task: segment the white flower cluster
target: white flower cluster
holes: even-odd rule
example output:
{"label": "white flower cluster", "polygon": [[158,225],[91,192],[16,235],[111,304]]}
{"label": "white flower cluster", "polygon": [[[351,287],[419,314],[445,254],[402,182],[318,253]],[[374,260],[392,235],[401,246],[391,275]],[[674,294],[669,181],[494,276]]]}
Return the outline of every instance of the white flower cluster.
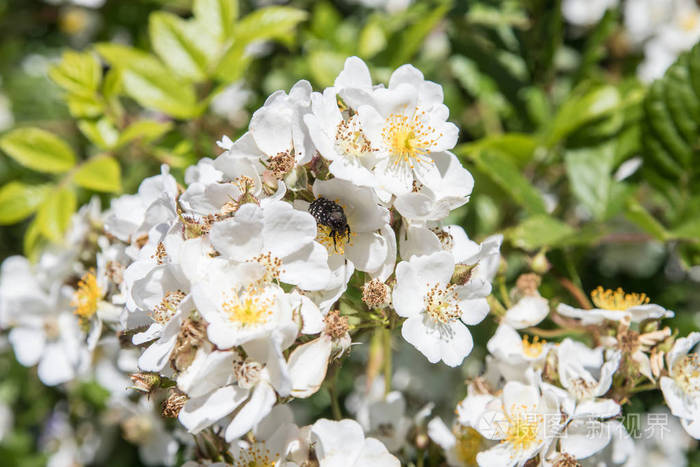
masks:
{"label": "white flower cluster", "polygon": [[[623,7],[624,23],[626,35],[631,45],[643,49],[644,59],[637,69],[637,74],[642,81],[649,82],[662,76],[666,70],[682,52],[690,49],[700,38],[700,8],[695,0],[626,0]],[[568,22],[578,27],[587,27],[599,22],[607,9],[617,7],[621,2],[617,0],[564,0],[561,11]]]}
{"label": "white flower cluster", "polygon": [[[477,245],[459,226],[442,224],[449,212],[468,202],[474,179],[449,150],[457,143],[458,129],[449,121],[441,86],[426,80],[414,66],[402,66],[393,73],[387,87],[373,84],[367,66],[356,56],[348,59],[334,86],[314,93],[306,80],[271,96],[252,117],[249,130],[235,142],[225,137],[218,145],[225,151],[214,159],[203,159],[185,171],[185,187],[178,184],[165,165],[160,175],[144,180],[136,194],[117,197],[103,214],[95,202],[76,215],[64,246],[45,251],[35,265],[20,256],[5,260],[0,281],[0,320],[20,362],[26,366],[38,365],[39,378],[48,386],[96,376],[114,390],[113,402],[129,440],[145,440],[143,425],[155,432],[161,430],[154,421],[130,421],[134,402],[125,396],[123,371],[132,372],[135,386],[145,391],[167,387],[170,395],[163,403],[163,413],[177,417],[184,428],[195,436],[211,428],[232,445],[256,428],[274,436],[259,425],[292,398],[306,398],[318,391],[333,360],[349,350],[352,331],[372,322],[389,328],[403,320],[401,335],[431,362],[459,366],[474,346],[468,326],[481,322],[490,310],[486,299],[500,261],[500,235]],[[364,466],[368,455],[383,461],[371,465],[399,465],[380,443],[363,437],[361,428],[350,422],[318,422],[310,429],[316,458],[355,458]],[[169,436],[158,436],[159,448],[151,448],[172,461],[174,440]],[[362,299],[345,295],[351,280]],[[117,341],[125,349],[94,352]],[[358,323],[339,313],[341,302]],[[110,356],[111,366],[99,365]]]}

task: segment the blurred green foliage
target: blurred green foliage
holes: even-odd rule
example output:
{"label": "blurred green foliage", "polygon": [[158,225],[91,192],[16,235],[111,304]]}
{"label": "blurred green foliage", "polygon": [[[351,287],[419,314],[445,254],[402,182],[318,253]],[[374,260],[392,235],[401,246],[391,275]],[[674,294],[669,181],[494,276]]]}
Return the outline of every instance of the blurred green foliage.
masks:
{"label": "blurred green foliage", "polygon": [[[316,88],[331,85],[347,56],[356,55],[368,62],[376,81],[385,81],[396,66],[410,62],[443,87],[452,120],[463,130],[456,152],[477,180],[471,202],[452,217],[475,239],[503,231],[510,280],[523,271],[551,272],[543,285],[544,296],[568,297],[559,279],[567,278],[585,291],[601,285],[645,292],[655,301],[678,312],[673,324],[683,334],[699,328],[700,291],[689,275],[690,267],[700,264],[700,145],[700,47],[684,54],[662,79],[647,88],[633,77],[640,53],[619,47],[620,14],[612,9],[587,34],[572,36],[561,18],[559,0],[418,0],[396,13],[344,1],[293,0],[283,5],[231,0],[111,0],[95,11],[65,3],[54,5],[38,0],[0,0],[0,92],[8,98],[15,125],[0,133],[0,224],[11,226],[0,229],[0,256],[34,252],[46,242],[60,242],[71,214],[96,193],[106,206],[111,195],[134,191],[144,177],[156,173],[161,162],[169,164],[178,178],[198,158],[217,155],[215,141],[226,135],[235,138],[245,130],[246,121],[233,121],[212,112],[211,102],[232,83],[242,81],[250,93],[243,110],[257,109],[272,91],[288,88],[298,79],[309,79]],[[42,459],[32,452],[35,436],[56,395],[37,384],[35,375],[3,357],[2,399],[20,407],[14,433],[0,445],[0,457],[12,465],[41,465]],[[329,399],[323,391],[311,400],[314,413],[328,411]],[[99,390],[78,387],[88,404],[100,408]],[[642,169],[623,174],[632,157],[642,157]],[[353,384],[341,372],[340,391],[346,393]],[[137,456],[126,450],[118,462],[133,464]]]}

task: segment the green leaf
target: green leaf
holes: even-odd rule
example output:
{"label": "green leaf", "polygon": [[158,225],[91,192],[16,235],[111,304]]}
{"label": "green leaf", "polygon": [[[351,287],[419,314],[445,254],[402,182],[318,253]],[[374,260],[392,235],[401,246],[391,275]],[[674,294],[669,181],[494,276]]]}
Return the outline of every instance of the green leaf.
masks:
{"label": "green leaf", "polygon": [[492,149],[487,149],[476,152],[469,155],[479,169],[486,174],[507,193],[512,197],[514,201],[533,214],[546,212],[545,204],[539,192],[520,172],[519,168],[507,154],[498,150]]}
{"label": "green leaf", "polygon": [[206,76],[207,58],[205,54],[196,47],[196,37],[199,32],[193,23],[187,22],[172,14],[165,12],[155,12],[149,16],[149,34],[153,48],[160,58],[175,73],[183,78],[195,81],[202,81]]}
{"label": "green leaf", "polygon": [[116,144],[116,147],[121,147],[135,140],[140,139],[144,140],[146,142],[150,142],[158,138],[170,130],[173,126],[171,122],[162,122],[151,120],[141,120],[132,123],[122,132]]}
{"label": "green leaf", "polygon": [[658,176],[652,182],[667,180],[679,188],[685,186],[696,188],[700,164],[700,47],[696,45],[689,52],[682,54],[666,72],[663,78],[654,82],[643,103],[644,113],[644,125],[642,133],[642,144],[645,160],[645,170]]}
{"label": "green leaf", "polygon": [[612,85],[603,85],[584,92],[574,92],[562,106],[545,133],[543,142],[546,146],[551,147],[585,124],[603,117],[619,107],[621,102],[620,92]]}
{"label": "green leaf", "polygon": [[36,128],[18,128],[7,133],[0,138],[0,148],[19,163],[36,171],[48,173],[59,173],[69,171],[75,164],[76,156],[71,148],[61,139],[49,132]]}
{"label": "green leaf", "polygon": [[216,78],[217,78],[225,83],[230,83],[238,80],[246,70],[251,60],[251,57],[245,55],[245,47],[243,42],[239,42],[230,47],[221,59],[215,73]]}
{"label": "green leaf", "polygon": [[600,220],[604,219],[608,211],[608,205],[611,199],[613,182],[612,175],[614,156],[614,145],[609,144],[601,146],[568,151],[565,156],[565,165],[571,189],[576,198],[592,213],[595,219]]}
{"label": "green leaf", "polygon": [[120,134],[108,118],[102,118],[96,121],[88,120],[82,120],[78,122],[78,126],[82,133],[94,144],[101,149],[110,149],[114,147],[117,142]]}
{"label": "green leaf", "polygon": [[221,41],[231,37],[238,14],[238,0],[195,0],[193,10],[195,17],[201,24],[206,26],[209,32]]}
{"label": "green leaf", "polygon": [[663,242],[670,238],[671,236],[666,230],[664,226],[651,215],[642,205],[637,202],[634,198],[631,197],[627,200],[625,213],[626,217],[631,221],[658,240]]}
{"label": "green leaf", "polygon": [[359,56],[366,59],[371,58],[385,48],[387,43],[386,33],[382,27],[380,18],[376,16],[377,20],[370,20],[360,32],[357,51]]}
{"label": "green leaf", "polygon": [[87,97],[78,95],[68,95],[66,98],[69,110],[72,116],[79,118],[92,118],[100,116],[104,111],[103,105],[95,95]]}
{"label": "green leaf", "polygon": [[36,220],[40,233],[51,241],[57,243],[62,242],[64,234],[70,224],[71,216],[75,212],[77,205],[76,195],[70,187],[63,186],[58,188],[47,196],[43,203],[39,207]]}
{"label": "green leaf", "polygon": [[271,6],[256,10],[239,21],[235,28],[234,34],[236,41],[241,41],[245,43],[249,43],[253,41],[265,39],[278,39],[283,38],[293,31],[296,25],[307,18],[307,14],[305,11],[295,8],[283,6]]}
{"label": "green leaf", "polygon": [[29,185],[16,181],[12,181],[0,188],[0,224],[4,225],[16,223],[34,213],[39,205],[45,197],[48,190],[47,185]]}
{"label": "green leaf", "polygon": [[395,68],[410,61],[423,44],[425,38],[438,24],[449,10],[451,6],[451,1],[441,1],[437,7],[431,8],[428,14],[422,16],[398,33],[392,40],[388,49],[392,51],[390,63]]}
{"label": "green leaf", "polygon": [[23,247],[24,255],[31,261],[35,261],[40,251],[39,248],[41,241],[41,233],[39,229],[39,225],[36,216],[30,223],[25,233],[23,241]]}
{"label": "green leaf", "polygon": [[457,155],[464,156],[470,153],[491,149],[505,153],[520,167],[524,167],[527,163],[531,161],[537,148],[537,142],[535,138],[530,135],[522,133],[506,133],[486,137],[471,143],[465,143],[457,146],[454,151]]}
{"label": "green leaf", "polygon": [[199,112],[193,85],[176,78],[173,73],[153,56],[130,47],[111,43],[100,43],[96,47],[99,53],[112,65],[121,68],[122,82],[125,92],[143,106],[161,111],[174,117],[186,119],[196,116]]}
{"label": "green leaf", "polygon": [[60,86],[67,91],[71,93],[86,97],[92,96],[97,90],[99,86],[101,78],[101,67],[99,62],[95,56],[89,52],[82,53],[71,51],[67,51],[63,53],[61,61],[57,64],[50,67],[49,72],[49,77]]}
{"label": "green leaf", "polygon": [[671,232],[674,237],[697,240],[696,241],[700,240],[700,218],[691,219],[675,228]]}
{"label": "green leaf", "polygon": [[345,56],[332,51],[322,50],[317,50],[310,53],[308,58],[310,67],[310,71],[315,82],[322,86],[331,86],[339,72],[344,68]]}
{"label": "green leaf", "polygon": [[528,250],[533,250],[545,246],[555,247],[563,243],[576,232],[574,229],[568,225],[548,215],[542,214],[530,217],[508,232],[508,236],[515,246]]}
{"label": "green leaf", "polygon": [[73,176],[74,182],[80,186],[94,191],[116,193],[121,191],[121,171],[118,162],[112,157],[103,155],[95,157],[83,163]]}

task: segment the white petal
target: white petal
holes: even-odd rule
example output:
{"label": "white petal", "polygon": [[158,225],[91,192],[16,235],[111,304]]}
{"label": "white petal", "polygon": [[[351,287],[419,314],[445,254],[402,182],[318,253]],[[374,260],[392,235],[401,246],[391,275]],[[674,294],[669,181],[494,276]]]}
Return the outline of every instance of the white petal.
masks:
{"label": "white petal", "polygon": [[272,387],[265,383],[261,382],[255,386],[252,392],[252,396],[238,412],[234,416],[231,422],[226,429],[225,434],[226,441],[230,442],[244,435],[269,413],[276,400],[276,396]]}
{"label": "white petal", "polygon": [[249,390],[234,386],[226,386],[215,391],[208,395],[188,400],[180,412],[178,419],[190,433],[196,434],[203,429],[209,426],[230,413],[238,407],[249,395]]}
{"label": "white petal", "polygon": [[317,339],[296,348],[289,357],[288,364],[290,376],[292,380],[292,390],[291,394],[296,397],[305,398],[310,396],[318,391],[325,377],[332,346],[332,340],[327,336],[322,336]]}
{"label": "white petal", "polygon": [[44,350],[46,339],[43,330],[37,328],[21,327],[16,327],[11,330],[9,334],[9,340],[13,347],[16,357],[20,364],[27,367],[36,365]]}

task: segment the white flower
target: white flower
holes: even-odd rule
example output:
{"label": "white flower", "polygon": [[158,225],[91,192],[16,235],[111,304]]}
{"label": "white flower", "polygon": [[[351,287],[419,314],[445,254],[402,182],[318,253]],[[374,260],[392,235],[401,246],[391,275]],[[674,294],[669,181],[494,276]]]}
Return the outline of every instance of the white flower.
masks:
{"label": "white flower", "polygon": [[177,194],[177,184],[175,180],[169,173],[168,167],[163,165],[161,175],[147,178],[141,183],[137,194],[131,195],[124,195],[113,200],[109,211],[105,213],[105,229],[112,235],[125,242],[131,242],[148,233],[153,226],[176,217],[175,210],[175,198]]}
{"label": "white flower", "polygon": [[621,355],[620,350],[608,351],[604,360],[602,348],[591,349],[582,343],[566,338],[557,346],[558,372],[560,383],[578,401],[590,400],[604,395],[612,385],[612,379],[620,363]]}
{"label": "white flower", "polygon": [[616,7],[618,4],[618,0],[564,0],[562,4],[562,13],[566,21],[577,26],[590,26],[598,22],[603,16],[607,9]]}
{"label": "white flower", "polygon": [[[502,393],[499,397],[484,395],[479,397],[472,406],[473,411],[470,415],[469,423],[487,439],[502,440],[500,443],[477,455],[477,463],[483,467],[499,466],[506,467],[524,465],[526,461],[537,455],[558,432],[558,421],[559,409],[555,399],[550,393],[542,392],[534,386],[511,381],[504,386]],[[460,416],[466,412],[463,407],[459,410]]]}
{"label": "white flower", "polygon": [[317,234],[316,220],[309,213],[296,210],[288,203],[274,200],[270,200],[259,206],[252,203],[245,204],[238,209],[233,217],[213,224],[210,234],[210,240],[215,249],[225,257],[240,262],[252,261],[265,267],[266,273],[271,279],[278,278],[283,282],[297,285],[306,290],[320,290],[328,284],[330,277],[327,262],[328,253],[322,245],[315,241]]}
{"label": "white flower", "polygon": [[257,263],[248,263],[234,264],[224,261],[212,262],[211,272],[207,280],[194,285],[192,289],[192,295],[197,309],[208,323],[207,334],[210,341],[220,349],[227,349],[258,340],[265,340],[277,335],[286,349],[296,337],[298,327],[293,318],[293,311],[290,299],[278,285],[259,281],[265,277],[265,267]]}
{"label": "white flower", "polygon": [[589,310],[575,308],[562,303],[558,305],[557,312],[565,316],[580,319],[582,324],[602,324],[605,320],[616,321],[629,320],[635,324],[648,319],[673,318],[674,313],[658,305],[649,303],[648,297],[644,294],[631,293],[627,294],[620,288],[614,291],[609,289],[605,290],[600,286],[591,293],[592,300],[596,308]]}
{"label": "white flower", "polygon": [[532,366],[541,368],[548,353],[553,345],[541,340],[536,336],[531,340],[526,336],[521,339],[517,331],[507,324],[502,323],[487,344],[487,349],[496,359],[495,363],[500,371],[507,380],[514,380],[525,381],[525,373]]}
{"label": "white flower", "polygon": [[403,65],[391,75],[388,88],[377,88],[370,93],[341,91],[341,96],[358,112],[363,132],[377,152],[378,161],[374,171],[380,188],[396,195],[411,192],[415,180],[432,189],[437,188],[440,182],[440,174],[432,154],[452,149],[457,142],[458,130],[454,124],[447,122],[449,111],[443,103],[442,87],[424,79],[422,73],[410,65]]}
{"label": "white flower", "polygon": [[304,462],[308,457],[308,446],[303,437],[302,432],[293,422],[292,410],[287,406],[279,405],[271,410],[269,414],[252,429],[252,440],[238,440],[233,443],[230,451],[237,464],[249,466],[266,465],[277,467],[296,467]]}
{"label": "white flower", "polygon": [[638,44],[653,36],[658,30],[659,26],[670,20],[672,16],[674,5],[677,0],[635,0],[624,2],[624,23],[626,31],[633,43]]}
{"label": "white flower", "polygon": [[697,352],[689,353],[700,341],[700,333],[694,332],[684,338],[677,339],[674,345],[666,357],[669,376],[660,377],[660,386],[667,404],[672,414],[680,418],[683,427],[694,439],[700,439],[700,363]]}
{"label": "white flower", "polygon": [[302,80],[295,84],[290,90],[288,94],[281,90],[274,93],[268,97],[263,107],[256,111],[251,118],[250,127],[250,133],[258,149],[267,157],[272,157],[282,153],[293,154],[297,163],[302,165],[310,161],[314,153],[314,149],[303,121],[304,115],[310,111],[311,99],[311,86],[309,82]]}
{"label": "white flower", "polygon": [[384,467],[396,467],[400,465],[399,460],[388,452],[385,446],[379,441],[373,438],[365,438],[362,428],[357,422],[347,419],[339,421],[333,421],[325,419],[320,419],[311,426],[310,437],[311,443],[314,447],[320,467],[359,467],[363,466]]}
{"label": "white flower", "polygon": [[671,417],[667,408],[663,407],[655,407],[641,417],[640,433],[644,434],[635,440],[634,448],[624,467],[635,467],[643,465],[654,467],[685,467],[687,463],[687,451],[697,443],[685,432],[676,418]]}
{"label": "white flower", "polygon": [[451,431],[439,417],[434,417],[427,425],[428,437],[443,449],[447,462],[450,467],[467,467],[475,465],[477,455],[480,450],[485,448],[484,443],[484,438],[474,429],[468,426],[463,426],[457,423]]}
{"label": "white flower", "polygon": [[[348,259],[356,269],[367,272],[385,281],[393,271],[396,257],[396,240],[395,235],[389,224],[389,211],[380,204],[374,192],[369,188],[355,186],[344,180],[332,179],[326,181],[316,180],[313,186],[313,196],[334,202],[342,207],[350,232],[334,232],[329,226],[317,221],[317,232],[316,239],[327,248],[330,263],[334,261],[334,256]],[[308,209],[306,203],[298,202],[298,207]]]}
{"label": "white flower", "polygon": [[445,151],[432,153],[431,157],[437,170],[436,178],[428,185],[416,182],[412,191],[398,195],[394,204],[399,213],[411,223],[422,223],[441,220],[448,216],[451,211],[467,203],[473,188],[474,182],[471,173],[465,169],[453,153]]}
{"label": "white flower", "polygon": [[475,325],[482,321],[490,309],[485,298],[490,292],[490,284],[486,281],[472,279],[464,285],[453,285],[450,281],[455,270],[455,260],[449,252],[438,252],[425,256],[413,256],[410,260],[399,263],[396,269],[396,284],[392,297],[397,314],[408,319],[402,324],[402,337],[424,354],[431,363],[442,361],[451,366],[458,366],[471,351],[473,346],[471,334],[465,325]]}

